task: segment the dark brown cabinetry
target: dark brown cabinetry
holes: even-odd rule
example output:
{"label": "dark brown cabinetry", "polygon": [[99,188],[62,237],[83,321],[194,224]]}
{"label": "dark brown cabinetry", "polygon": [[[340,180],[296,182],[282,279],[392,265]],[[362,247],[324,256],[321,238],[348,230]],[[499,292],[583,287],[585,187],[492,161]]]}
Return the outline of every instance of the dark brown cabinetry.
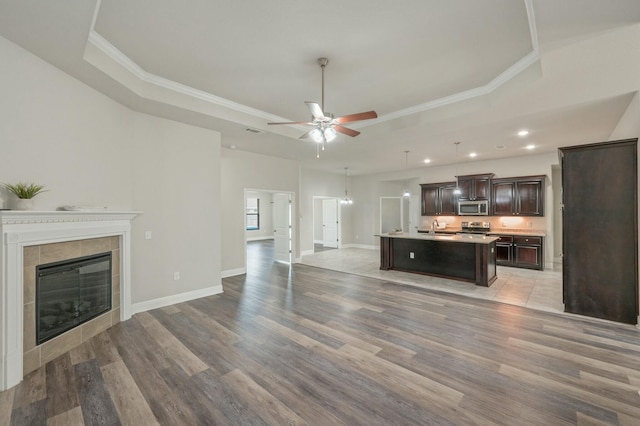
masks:
{"label": "dark brown cabinetry", "polygon": [[495,235],[500,238],[496,241],[496,261],[498,265],[509,266],[513,266],[523,268],[544,270],[543,252],[543,238],[538,236],[506,235]]}
{"label": "dark brown cabinetry", "polygon": [[458,185],[461,191],[458,199],[462,201],[490,200],[490,187],[491,179],[494,174],[479,174],[475,175],[458,176]]}
{"label": "dark brown cabinetry", "polygon": [[454,242],[436,237],[432,239],[381,236],[380,241],[380,270],[396,270],[443,277],[475,283],[475,285],[489,287],[496,279],[495,242],[486,243],[462,242]]}
{"label": "dark brown cabinetry", "polygon": [[544,216],[544,202],[545,176],[528,176],[530,177],[506,178],[495,179],[491,180],[491,214],[497,216],[509,216],[513,215],[528,216]]}
{"label": "dark brown cabinetry", "polygon": [[562,173],[563,231],[563,294],[565,311],[635,325],[638,320],[638,278],[637,139],[627,140],[560,148]]}
{"label": "dark brown cabinetry", "polygon": [[446,183],[426,184],[421,184],[422,201],[421,212],[421,216],[450,215],[457,215],[457,203],[458,199],[454,192],[456,186],[456,182],[444,182]]}

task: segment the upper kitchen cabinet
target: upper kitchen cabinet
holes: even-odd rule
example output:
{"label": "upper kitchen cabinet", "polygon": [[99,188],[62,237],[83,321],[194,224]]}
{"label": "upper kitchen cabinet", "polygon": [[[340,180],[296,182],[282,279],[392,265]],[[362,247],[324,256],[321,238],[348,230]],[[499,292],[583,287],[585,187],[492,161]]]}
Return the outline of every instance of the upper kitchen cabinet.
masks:
{"label": "upper kitchen cabinet", "polygon": [[456,182],[444,182],[446,183],[425,184],[421,184],[422,203],[421,208],[421,215],[424,216],[447,215],[457,215],[457,204],[458,198],[454,193],[456,186]]}
{"label": "upper kitchen cabinet", "polygon": [[461,193],[458,198],[460,201],[490,201],[490,190],[491,178],[495,175],[492,173],[490,174],[483,174],[459,176],[458,179],[458,183]]}
{"label": "upper kitchen cabinet", "polygon": [[534,176],[510,178],[491,179],[491,210],[493,215],[498,216],[508,216],[512,215],[529,216],[544,216],[544,211],[545,176]]}

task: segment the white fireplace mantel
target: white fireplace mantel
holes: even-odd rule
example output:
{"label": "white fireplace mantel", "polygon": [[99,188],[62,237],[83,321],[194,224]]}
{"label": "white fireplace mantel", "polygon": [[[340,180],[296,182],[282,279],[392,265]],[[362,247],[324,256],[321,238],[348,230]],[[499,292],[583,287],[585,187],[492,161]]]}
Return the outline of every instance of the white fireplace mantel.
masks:
{"label": "white fireplace mantel", "polygon": [[0,232],[2,239],[0,249],[0,391],[13,387],[22,380],[23,360],[23,249],[27,246],[113,236],[121,237],[120,256],[121,267],[120,316],[121,322],[131,317],[131,287],[130,242],[131,220],[142,212],[99,210],[101,211],[0,211]]}

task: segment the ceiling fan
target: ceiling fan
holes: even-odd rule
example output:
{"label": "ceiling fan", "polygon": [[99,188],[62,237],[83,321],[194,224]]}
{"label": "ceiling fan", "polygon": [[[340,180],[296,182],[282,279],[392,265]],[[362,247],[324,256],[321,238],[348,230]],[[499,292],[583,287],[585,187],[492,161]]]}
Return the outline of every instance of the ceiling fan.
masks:
{"label": "ceiling fan", "polygon": [[327,58],[319,58],[317,61],[321,68],[322,72],[322,107],[314,102],[305,102],[311,113],[312,117],[312,121],[298,122],[271,122],[266,124],[273,125],[309,125],[315,127],[302,135],[299,139],[306,139],[310,138],[314,141],[318,143],[318,158],[319,156],[319,148],[321,144],[323,151],[325,142],[330,142],[336,138],[338,132],[349,136],[354,137],[360,134],[358,131],[342,126],[342,124],[352,122],[377,118],[377,113],[374,111],[370,111],[347,115],[334,118],[332,114],[324,112],[324,71],[326,66],[329,62]]}

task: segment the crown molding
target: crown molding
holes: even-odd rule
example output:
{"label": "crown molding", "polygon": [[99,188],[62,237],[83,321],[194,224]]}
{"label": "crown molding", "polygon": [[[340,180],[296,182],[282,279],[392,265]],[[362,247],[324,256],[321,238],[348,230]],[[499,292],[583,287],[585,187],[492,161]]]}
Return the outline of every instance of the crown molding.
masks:
{"label": "crown molding", "polygon": [[159,76],[146,71],[137,64],[98,33],[92,29],[89,34],[88,42],[97,48],[112,60],[124,68],[140,80],[146,83],[154,85],[194,98],[226,108],[253,116],[261,119],[273,121],[282,121],[288,119],[265,112],[209,93]]}
{"label": "crown molding", "polygon": [[[212,94],[159,76],[146,71],[103,37],[95,29],[95,23],[98,17],[102,0],[98,0],[89,33],[88,42],[113,61],[118,64],[142,82],[166,89],[170,91],[251,116],[266,121],[291,121],[290,119],[265,112]],[[532,51],[530,52],[485,85],[474,88],[448,96],[379,116],[377,119],[369,120],[365,122],[353,123],[350,127],[361,128],[438,108],[489,94],[494,91],[530,66],[540,60],[536,21],[535,20],[533,0],[524,0],[528,20]],[[290,126],[302,130],[307,130],[302,126]]]}

